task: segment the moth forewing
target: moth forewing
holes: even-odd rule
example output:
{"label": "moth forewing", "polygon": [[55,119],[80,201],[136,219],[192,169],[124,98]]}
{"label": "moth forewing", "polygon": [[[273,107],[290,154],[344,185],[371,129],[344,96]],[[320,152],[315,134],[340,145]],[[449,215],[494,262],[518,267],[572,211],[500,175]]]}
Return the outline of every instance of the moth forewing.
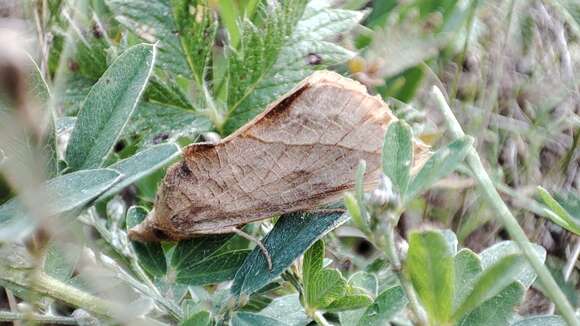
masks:
{"label": "moth forewing", "polygon": [[[322,71],[313,74],[251,121],[217,144],[193,144],[184,149],[184,160],[169,168],[165,178],[159,188],[154,210],[141,225],[131,229],[130,238],[145,241],[186,239],[201,234],[228,233],[238,226],[251,222],[268,218],[273,215],[313,209],[340,199],[344,191],[354,188],[356,167],[361,159],[367,162],[365,181],[368,187],[377,182],[380,173],[383,137],[389,124],[397,119],[379,97],[369,95],[363,85],[332,72]],[[416,140],[414,165],[420,164],[428,148]]]}

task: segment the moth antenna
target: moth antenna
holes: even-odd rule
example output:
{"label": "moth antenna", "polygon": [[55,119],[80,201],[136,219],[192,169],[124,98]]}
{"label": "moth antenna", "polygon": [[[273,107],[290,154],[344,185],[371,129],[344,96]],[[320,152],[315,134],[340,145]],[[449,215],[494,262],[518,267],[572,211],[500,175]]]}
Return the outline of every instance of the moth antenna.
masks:
{"label": "moth antenna", "polygon": [[232,228],[232,232],[246,239],[255,243],[259,247],[267,261],[269,271],[272,271],[273,267],[271,257],[267,249],[261,241],[253,236],[241,230],[236,228]]}

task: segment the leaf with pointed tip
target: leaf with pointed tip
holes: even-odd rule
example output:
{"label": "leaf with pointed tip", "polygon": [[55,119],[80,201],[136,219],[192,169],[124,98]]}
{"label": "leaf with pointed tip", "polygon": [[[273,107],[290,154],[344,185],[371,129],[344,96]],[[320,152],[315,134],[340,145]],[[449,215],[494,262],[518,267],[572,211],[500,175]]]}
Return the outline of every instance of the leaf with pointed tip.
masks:
{"label": "leaf with pointed tip", "polygon": [[282,319],[276,319],[272,317],[263,315],[258,313],[244,312],[235,312],[231,322],[232,326],[291,326],[287,323]]}
{"label": "leaf with pointed tip", "polygon": [[262,75],[251,88],[252,92],[237,106],[224,127],[225,133],[230,133],[259,113],[269,104],[289,91],[302,80],[315,71],[338,63],[342,63],[353,57],[355,53],[340,46],[328,40],[350,30],[355,27],[365,14],[361,11],[343,10],[332,8],[322,8],[311,2],[305,8],[301,18],[297,23],[292,34],[287,39],[279,51],[277,58],[268,66],[268,70],[261,70]]}
{"label": "leaf with pointed tip", "polygon": [[460,326],[476,326],[499,325],[508,325],[514,314],[514,307],[522,301],[525,290],[519,282],[514,282],[497,295],[486,301],[462,319],[457,325]]}
{"label": "leaf with pointed tip", "polygon": [[377,297],[372,305],[367,308],[358,323],[359,326],[373,326],[384,325],[389,321],[408,304],[408,300],[403,290],[399,285],[385,290]]}
{"label": "leaf with pointed tip", "polygon": [[495,296],[515,281],[517,276],[525,266],[525,260],[523,256],[519,255],[510,255],[502,258],[496,263],[483,271],[474,283],[473,288],[458,307],[453,315],[453,320],[460,320],[466,314],[473,310],[484,302]]}
{"label": "leaf with pointed tip", "polygon": [[412,180],[409,185],[407,193],[407,199],[411,199],[425,190],[437,181],[453,172],[463,160],[467,154],[473,143],[473,138],[466,136],[456,140],[444,147],[436,151],[428,160],[417,174]]}
{"label": "leaf with pointed tip", "polygon": [[235,295],[250,294],[260,289],[283,272],[287,268],[315,242],[328,232],[346,221],[348,217],[341,212],[335,211],[328,212],[296,213],[282,215],[271,232],[264,238],[263,242],[272,259],[273,269],[269,271],[267,263],[261,251],[257,248],[248,256],[236,274],[231,292]]}
{"label": "leaf with pointed tip", "polygon": [[293,326],[304,326],[309,324],[310,318],[306,314],[300,302],[298,294],[292,294],[274,299],[267,307],[260,311],[260,315],[266,316],[278,320],[283,320],[287,324]]}
{"label": "leaf with pointed tip", "polygon": [[347,295],[340,297],[332,302],[324,308],[324,311],[331,312],[339,312],[359,309],[367,307],[374,302],[369,295],[363,294],[354,294],[352,295]]}
{"label": "leaf with pointed tip", "polygon": [[[503,241],[493,245],[493,246],[487,248],[479,254],[482,266],[484,270],[495,264],[504,257],[516,254],[522,254],[516,242],[512,241]],[[537,276],[533,268],[530,264],[526,263],[516,278],[526,289],[532,285]],[[542,246],[532,243],[532,245],[538,258],[543,262],[546,258],[546,250]]]}
{"label": "leaf with pointed tip", "polygon": [[474,282],[477,277],[482,271],[481,262],[478,256],[472,251],[466,248],[464,248],[457,253],[454,258],[455,280],[454,309],[462,302],[472,290],[474,285]]}
{"label": "leaf with pointed tip", "polygon": [[553,198],[547,190],[540,186],[538,186],[537,189],[540,197],[546,206],[550,209],[548,212],[552,214],[547,214],[551,221],[559,225],[569,231],[576,234],[576,235],[580,235],[580,222],[578,219],[574,219],[570,213],[555,199]]}
{"label": "leaf with pointed tip", "polygon": [[115,60],[91,89],[84,102],[80,111],[66,151],[66,160],[71,171],[100,167],[108,156],[137,105],[146,86],[154,66],[156,49],[154,45],[140,44],[128,49]]}
{"label": "leaf with pointed tip", "polygon": [[170,162],[180,154],[180,148],[175,144],[170,143],[168,144],[163,144],[150,147],[126,159],[116,162],[108,167],[119,172],[124,176],[122,180],[104,194],[102,198],[110,196],[120,191],[127,186],[154,172]]}
{"label": "leaf with pointed tip", "polygon": [[191,316],[184,321],[179,324],[181,326],[205,326],[210,325],[211,319],[211,314],[207,311],[201,311]]}
{"label": "leaf with pointed tip", "polygon": [[[143,243],[136,241],[131,241],[134,250],[139,260],[139,262],[147,272],[154,276],[161,277],[167,273],[167,263],[163,249],[160,243]],[[145,208],[137,206],[131,206],[127,212],[126,217],[126,227],[129,229],[142,222],[146,217],[148,213]]]}
{"label": "leaf with pointed tip", "polygon": [[176,270],[186,269],[193,265],[197,264],[204,259],[217,253],[219,249],[226,245],[227,241],[232,238],[233,234],[224,234],[222,235],[210,235],[203,237],[198,237],[178,242],[172,255],[171,262],[171,266]]}
{"label": "leaf with pointed tip", "polygon": [[251,251],[243,249],[244,250],[234,250],[216,254],[195,262],[191,262],[186,268],[182,267],[177,271],[176,282],[191,285],[201,285],[218,283],[233,279],[237,271]]}
{"label": "leaf with pointed tip", "polygon": [[389,177],[395,188],[401,196],[404,196],[408,186],[413,158],[413,148],[412,131],[408,124],[401,120],[399,120],[390,124],[386,133],[382,153],[382,165],[384,174]]}
{"label": "leaf with pointed tip", "polygon": [[233,234],[225,234],[223,235],[211,235],[203,237],[199,237],[179,242],[172,255],[171,262],[171,266],[176,270],[176,282],[192,285],[200,285],[217,283],[232,279],[242,263],[250,251],[248,250],[223,250],[228,242],[233,236]]}
{"label": "leaf with pointed tip", "polygon": [[557,315],[546,315],[542,316],[534,316],[528,317],[517,322],[511,325],[514,326],[566,326],[567,324],[563,318]]}
{"label": "leaf with pointed tip", "polygon": [[[48,181],[37,190],[30,194],[21,198],[34,198],[39,202],[30,203],[36,205],[44,205],[42,208],[42,215],[51,216],[73,211],[83,207],[118,182],[121,176],[118,172],[108,169],[97,169],[95,170],[84,170],[56,177]],[[29,217],[23,204],[20,197],[18,197],[3,204],[0,208],[0,242],[7,242],[14,241],[28,234],[34,227],[36,223],[36,219]]]}

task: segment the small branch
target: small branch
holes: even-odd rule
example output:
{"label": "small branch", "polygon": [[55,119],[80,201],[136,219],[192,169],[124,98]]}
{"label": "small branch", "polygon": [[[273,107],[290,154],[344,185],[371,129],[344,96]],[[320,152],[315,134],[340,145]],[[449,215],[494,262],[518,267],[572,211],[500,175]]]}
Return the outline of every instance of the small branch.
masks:
{"label": "small branch", "polygon": [[311,317],[318,325],[323,326],[332,326],[332,324],[328,322],[321,312],[316,310],[311,315]]}
{"label": "small branch", "polygon": [[[563,317],[569,325],[580,325],[580,323],[576,318],[574,310],[548,270],[541,260],[537,256],[527,237],[515,218],[495,188],[493,183],[486,171],[476,150],[472,147],[467,155],[467,162],[475,177],[479,183],[488,202],[496,212],[499,218],[511,237],[518,245],[523,254],[534,269],[537,274],[539,279],[547,294],[556,305]],[[454,138],[459,138],[465,136],[464,132],[452,112],[444,96],[439,88],[433,86],[433,93],[437,101],[439,110],[443,113],[449,129]]]}
{"label": "small branch", "polygon": [[[396,246],[394,236],[394,228],[396,223],[387,223],[387,229],[385,235],[386,242],[383,250],[391,263],[402,287],[409,301],[409,305],[415,316],[418,325],[423,326],[428,325],[428,322],[425,311],[418,301],[414,288],[403,272],[401,262],[398,254],[396,250]],[[389,220],[392,217],[381,217],[381,219]]]}
{"label": "small branch", "polygon": [[32,290],[59,300],[102,316],[114,316],[115,308],[106,301],[66,284],[43,273],[39,273],[35,278]]}
{"label": "small branch", "polygon": [[12,322],[16,323],[18,321],[29,321],[41,324],[48,324],[71,325],[77,325],[78,323],[75,318],[69,317],[50,315],[45,315],[26,313],[18,313],[6,311],[0,311],[0,322]]}

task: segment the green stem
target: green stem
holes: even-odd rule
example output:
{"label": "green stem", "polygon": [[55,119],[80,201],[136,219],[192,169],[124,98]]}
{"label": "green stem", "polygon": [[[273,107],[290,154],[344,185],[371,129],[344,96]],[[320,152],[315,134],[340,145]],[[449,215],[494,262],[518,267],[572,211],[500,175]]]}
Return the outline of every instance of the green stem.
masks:
{"label": "green stem", "polygon": [[329,323],[320,311],[316,310],[310,314],[310,316],[318,325],[323,326],[331,326],[333,325]]}
{"label": "green stem", "polygon": [[50,315],[44,315],[24,313],[18,313],[7,311],[0,311],[0,322],[30,321],[40,324],[48,324],[71,325],[77,325],[78,323],[76,319],[71,317],[58,316]]}
{"label": "green stem", "polygon": [[[393,271],[395,272],[404,291],[409,301],[410,308],[416,317],[417,325],[424,326],[428,325],[428,323],[425,311],[418,301],[416,294],[412,285],[405,275],[402,271],[402,265],[398,254],[396,248],[394,237],[394,228],[396,224],[395,222],[391,223],[388,223],[386,232],[385,233],[385,238],[386,242],[383,249],[392,266]],[[392,217],[386,217],[387,220]]]}
{"label": "green stem", "polygon": [[[467,155],[467,162],[475,177],[479,183],[484,194],[489,203],[496,212],[499,218],[510,235],[515,241],[526,258],[535,270],[542,285],[546,293],[555,304],[565,320],[570,325],[580,325],[580,323],[576,318],[574,310],[542,261],[539,259],[524,232],[495,188],[493,183],[486,171],[476,150],[472,147]],[[445,98],[440,89],[434,86],[433,92],[439,108],[446,120],[448,127],[454,138],[459,138],[465,136],[465,134],[452,112]]]}
{"label": "green stem", "polygon": [[[34,291],[65,302],[73,306],[82,308],[86,310],[101,316],[112,316],[116,310],[113,306],[106,301],[66,284],[43,273],[39,273],[35,277],[35,281],[30,288]],[[19,284],[28,288],[31,284]]]}

